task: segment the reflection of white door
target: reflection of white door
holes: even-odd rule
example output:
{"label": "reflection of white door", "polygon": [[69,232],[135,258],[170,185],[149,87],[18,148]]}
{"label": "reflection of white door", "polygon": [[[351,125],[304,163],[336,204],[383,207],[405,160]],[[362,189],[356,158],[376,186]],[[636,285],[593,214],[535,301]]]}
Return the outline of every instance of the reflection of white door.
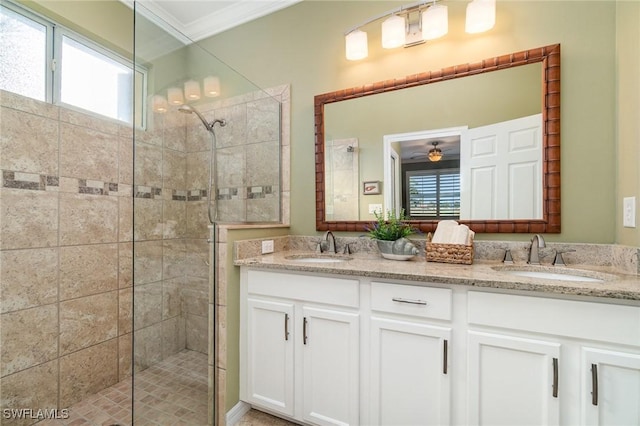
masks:
{"label": "reflection of white door", "polygon": [[399,214],[401,210],[401,178],[400,174],[401,170],[400,163],[400,157],[398,153],[392,148],[390,148],[390,156],[389,160],[390,168],[390,177],[391,181],[389,186],[391,191],[391,203],[390,207],[395,210],[396,214]]}
{"label": "reflection of white door", "polygon": [[494,219],[523,219],[542,218],[542,114],[530,116],[476,128],[469,129],[469,142],[461,144],[461,219],[473,220]]}

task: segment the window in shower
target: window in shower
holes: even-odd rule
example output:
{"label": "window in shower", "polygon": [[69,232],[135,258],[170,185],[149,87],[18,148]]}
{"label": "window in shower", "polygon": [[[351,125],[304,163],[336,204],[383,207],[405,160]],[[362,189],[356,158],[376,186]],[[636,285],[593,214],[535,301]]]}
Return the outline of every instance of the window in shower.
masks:
{"label": "window in shower", "polygon": [[144,99],[146,90],[146,70],[138,65],[134,68],[131,61],[78,34],[12,3],[3,2],[0,17],[0,30],[2,41],[0,48],[0,64],[2,68],[0,75],[0,88],[31,98],[77,108],[138,126],[143,127],[144,110],[134,115],[133,107],[134,99]]}

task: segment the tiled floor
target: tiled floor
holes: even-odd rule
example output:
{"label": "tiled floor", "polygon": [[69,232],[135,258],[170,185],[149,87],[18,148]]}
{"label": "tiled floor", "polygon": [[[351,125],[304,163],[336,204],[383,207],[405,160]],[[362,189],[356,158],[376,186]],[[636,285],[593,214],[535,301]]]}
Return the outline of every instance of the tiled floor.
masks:
{"label": "tiled floor", "polygon": [[[135,426],[194,426],[207,425],[208,374],[207,355],[198,352],[186,350],[168,358],[152,367],[135,374],[134,396],[135,404],[133,409]],[[69,408],[69,418],[64,420],[49,420],[38,422],[37,426],[104,426],[117,425],[122,426],[131,425],[132,401],[131,403],[132,381],[128,379],[82,401]]]}
{"label": "tiled floor", "polygon": [[[208,409],[207,356],[198,352],[185,350],[135,375],[134,395],[135,405],[133,409],[135,426],[206,426]],[[69,408],[69,418],[64,420],[47,420],[39,422],[36,426],[131,426],[132,410],[132,381],[128,379],[82,401]],[[287,426],[295,424],[252,409],[240,421],[236,426]]]}

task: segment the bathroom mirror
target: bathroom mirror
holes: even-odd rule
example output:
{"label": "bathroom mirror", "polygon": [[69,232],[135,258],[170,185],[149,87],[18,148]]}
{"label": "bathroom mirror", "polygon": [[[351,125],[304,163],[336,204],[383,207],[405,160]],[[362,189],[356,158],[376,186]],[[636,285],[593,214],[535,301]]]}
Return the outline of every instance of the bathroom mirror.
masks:
{"label": "bathroom mirror", "polygon": [[[390,190],[391,185],[383,180],[379,182],[380,195],[371,195],[358,191],[356,213],[345,220],[332,220],[331,188],[326,185],[335,179],[330,172],[333,165],[326,160],[327,148],[337,139],[356,146],[352,151],[359,159],[360,168],[359,181],[353,187],[360,187],[374,172],[367,173],[367,169],[377,168],[379,174],[383,166],[383,140],[392,135],[465,126],[471,128],[538,113],[542,118],[540,182],[535,182],[540,194],[540,210],[531,217],[512,219],[499,219],[492,217],[481,220],[458,220],[467,224],[476,232],[530,233],[535,232],[560,233],[560,45],[552,45],[486,59],[476,63],[459,65],[394,80],[389,80],[315,96],[316,200],[316,229],[321,230],[348,231],[361,232],[372,220],[359,220],[367,215],[357,213],[372,205],[383,204],[384,190]],[[414,220],[416,227],[425,232],[434,230],[438,220]],[[385,210],[392,209],[385,204]],[[382,130],[372,131],[374,127]]]}

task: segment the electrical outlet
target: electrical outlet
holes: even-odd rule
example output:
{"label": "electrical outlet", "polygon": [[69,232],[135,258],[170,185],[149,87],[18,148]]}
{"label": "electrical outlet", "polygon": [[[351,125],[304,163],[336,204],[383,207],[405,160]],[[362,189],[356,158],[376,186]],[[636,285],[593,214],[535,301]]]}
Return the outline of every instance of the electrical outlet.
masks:
{"label": "electrical outlet", "polygon": [[266,254],[273,253],[274,251],[274,241],[272,240],[263,240],[261,250],[262,254]]}
{"label": "electrical outlet", "polygon": [[369,204],[368,207],[368,213],[371,214],[375,214],[377,211],[378,213],[382,212],[382,204]]}
{"label": "electrical outlet", "polygon": [[623,200],[623,227],[636,228],[636,197],[625,197]]}

